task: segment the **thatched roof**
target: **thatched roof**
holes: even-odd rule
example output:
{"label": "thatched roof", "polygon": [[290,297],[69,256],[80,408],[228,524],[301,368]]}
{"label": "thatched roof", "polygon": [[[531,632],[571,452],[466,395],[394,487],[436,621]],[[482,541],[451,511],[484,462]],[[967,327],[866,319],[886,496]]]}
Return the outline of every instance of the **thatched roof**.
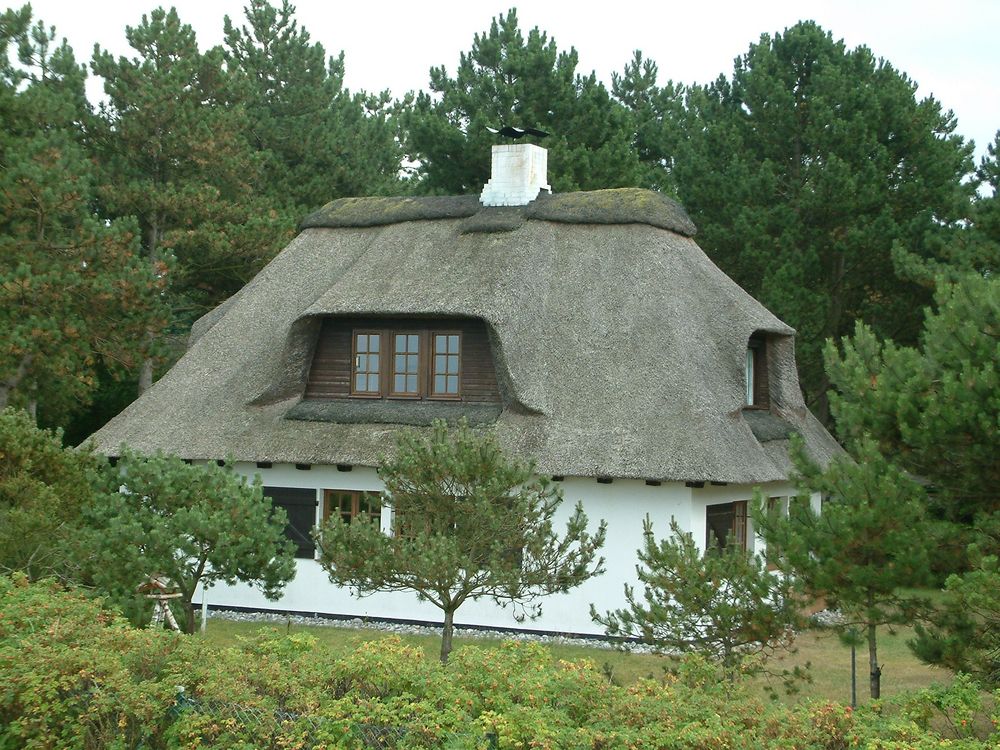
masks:
{"label": "thatched roof", "polygon": [[[536,462],[539,473],[698,481],[761,482],[787,478],[787,432],[802,432],[812,456],[823,462],[840,449],[804,406],[794,366],[793,332],[722,273],[690,238],[695,228],[679,206],[656,193],[634,189],[546,196],[520,209],[480,209],[474,198],[376,198],[336,201],[305,220],[298,237],[240,292],[196,324],[188,352],[154,387],[93,436],[99,449],[115,455],[123,442],[140,451],[166,450],[190,458],[231,458],[248,461],[375,465],[392,449],[399,422],[420,423],[419,404],[390,405],[376,417],[347,403],[301,402],[319,321],[326,315],[465,316],[486,321],[503,399],[502,410],[478,409],[472,419],[494,433],[506,449]],[[769,355],[771,417],[743,411],[745,346],[755,330],[773,334]]]}

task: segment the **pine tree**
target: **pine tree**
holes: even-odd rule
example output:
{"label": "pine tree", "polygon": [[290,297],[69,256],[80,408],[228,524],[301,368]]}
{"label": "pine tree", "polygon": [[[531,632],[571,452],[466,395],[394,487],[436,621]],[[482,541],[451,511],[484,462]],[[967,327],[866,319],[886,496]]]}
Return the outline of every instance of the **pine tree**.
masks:
{"label": "pine tree", "polygon": [[967,525],[1000,509],[997,488],[1000,484],[1000,432],[1000,374],[996,371],[1000,355],[1000,279],[971,273],[956,281],[940,281],[935,308],[927,311],[919,347],[899,346],[890,340],[881,341],[869,327],[859,323],[853,337],[843,339],[839,348],[830,342],[826,350],[828,373],[836,389],[830,398],[839,433],[849,440],[871,434],[885,455],[891,455],[904,469],[930,483],[932,506],[938,517]]}
{"label": "pine tree", "polygon": [[[80,142],[81,123],[89,115],[84,92],[85,73],[66,44],[54,45],[55,32],[39,22],[32,27],[29,6],[18,11],[6,10],[0,20],[0,116],[4,125],[0,139],[0,350],[0,407],[11,404],[34,410],[39,403],[49,422],[59,422],[91,398],[101,363],[136,364],[140,331],[162,325],[164,314],[159,301],[160,282],[152,268],[140,262],[133,221],[104,221],[94,213],[95,188],[92,163]],[[18,63],[11,62],[9,48],[16,44]]]}
{"label": "pine tree", "polygon": [[680,198],[700,230],[699,242],[717,264],[753,295],[797,329],[800,372],[807,398],[824,418],[826,385],[820,350],[825,339],[849,334],[855,320],[864,320],[878,332],[908,344],[916,340],[920,321],[913,313],[929,300],[929,291],[897,274],[892,249],[896,245],[921,258],[934,257],[968,218],[973,184],[963,181],[972,174],[971,147],[955,134],[955,118],[931,97],[917,101],[915,83],[864,47],[849,50],[812,22],[801,22],[777,36],[765,35],[737,60],[731,77],[688,90],[672,173]]}
{"label": "pine tree", "polygon": [[681,130],[678,124],[683,116],[686,87],[669,81],[662,87],[657,84],[658,70],[656,63],[644,57],[638,49],[622,73],[612,73],[612,91],[615,99],[631,112],[634,125],[634,146],[645,174],[639,185],[677,196],[672,175]]}
{"label": "pine tree", "polygon": [[245,10],[247,25],[237,27],[227,15],[225,22],[226,57],[230,70],[240,76],[253,146],[263,159],[262,186],[273,205],[291,212],[297,219],[334,198],[392,193],[400,191],[399,174],[401,158],[389,94],[354,94],[343,88],[344,56],[328,59],[322,44],[310,42],[310,34],[294,20],[295,7],[285,0],[278,9],[265,0],[252,0]]}
{"label": "pine tree", "polygon": [[535,127],[550,133],[543,144],[548,150],[548,176],[554,191],[563,192],[640,185],[644,174],[633,146],[633,128],[630,113],[615,101],[594,74],[577,74],[578,55],[574,48],[560,53],[554,41],[536,27],[530,31],[526,41],[519,28],[515,10],[493,20],[488,31],[475,35],[471,51],[461,54],[455,78],[450,77],[443,66],[430,69],[430,93],[421,92],[404,118],[407,158],[417,163],[418,190],[431,193],[465,194],[480,191],[490,176],[490,146],[499,141],[485,128],[506,125]]}
{"label": "pine tree", "polygon": [[[925,509],[926,499],[919,484],[882,457],[873,442],[866,440],[854,445],[854,457],[843,456],[833,460],[825,470],[808,460],[800,438],[792,445],[800,495],[790,503],[788,517],[763,510],[763,495],[755,492],[754,527],[766,542],[768,558],[783,573],[790,576],[800,590],[809,597],[824,598],[828,606],[839,611],[843,619],[835,626],[848,641],[860,629],[868,646],[871,699],[880,698],[882,667],[878,660],[877,628],[882,625],[909,624],[928,606],[919,597],[906,594],[905,589],[925,585],[929,579],[929,556],[926,542],[930,535]],[[821,515],[812,510],[808,497],[818,492],[824,499]]]}
{"label": "pine tree", "polygon": [[[591,604],[591,617],[606,629],[608,635],[636,638],[669,656],[696,652],[719,664],[731,680],[741,673],[767,671],[766,658],[777,651],[790,648],[793,632],[803,620],[788,577],[777,575],[768,570],[764,559],[734,544],[719,550],[700,551],[689,533],[683,532],[675,520],[671,518],[669,537],[659,540],[655,538],[651,521],[647,515],[643,525],[643,547],[638,550],[637,576],[642,586],[641,597],[630,584],[625,586],[626,608],[601,614]],[[786,678],[801,676],[797,673],[784,673]]]}
{"label": "pine tree", "polygon": [[[134,216],[140,225],[142,254],[152,266],[173,265],[169,275],[169,299],[173,312],[172,331],[183,332],[193,319],[242,287],[291,235],[292,226],[257,196],[261,165],[247,140],[248,120],[225,70],[221,47],[200,52],[192,27],[182,24],[175,10],[155,9],[136,26],[126,28],[126,36],[138,57],[114,59],[110,53],[97,49],[92,62],[93,72],[103,78],[107,99],[92,127],[91,140],[101,166],[100,196],[103,210],[112,217]],[[140,380],[140,392],[152,383],[152,359],[147,359]],[[151,345],[158,332],[150,330],[147,339]]]}
{"label": "pine tree", "polygon": [[88,506],[84,514],[88,529],[87,543],[94,553],[93,574],[96,589],[134,610],[135,588],[152,576],[166,576],[179,591],[186,632],[193,633],[196,625],[193,601],[198,586],[241,582],[259,587],[268,599],[277,599],[283,586],[295,576],[294,544],[284,536],[285,512],[273,509],[270,500],[263,496],[259,478],[251,485],[227,467],[187,464],[179,458],[161,455],[143,456],[125,450],[117,467],[110,467],[108,476],[109,488],[119,490]]}
{"label": "pine tree", "polygon": [[488,597],[502,605],[514,607],[518,616],[535,617],[541,613],[540,596],[567,591],[603,571],[603,559],[596,556],[605,539],[604,521],[593,535],[587,531],[588,519],[578,503],[561,536],[553,529],[553,518],[562,500],[561,493],[548,482],[533,477],[531,467],[505,458],[493,439],[475,432],[463,421],[454,431],[438,420],[427,436],[405,432],[399,440],[396,458],[385,461],[378,471],[387,490],[385,501],[393,510],[393,536],[388,536],[363,517],[349,525],[335,516],[317,534],[321,564],[335,584],[352,587],[360,596],[379,591],[410,591],[442,610],[444,620],[440,658],[445,663],[451,650],[455,612],[467,601]]}

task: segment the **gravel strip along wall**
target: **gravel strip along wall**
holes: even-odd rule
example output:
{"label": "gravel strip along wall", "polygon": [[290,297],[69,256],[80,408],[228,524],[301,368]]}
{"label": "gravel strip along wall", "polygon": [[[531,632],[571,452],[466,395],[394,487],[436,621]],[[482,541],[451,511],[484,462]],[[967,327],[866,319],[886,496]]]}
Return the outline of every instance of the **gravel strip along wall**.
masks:
{"label": "gravel strip along wall", "polygon": [[[339,619],[278,613],[220,610],[208,611],[208,619],[217,619],[275,625],[288,625],[330,627],[345,629],[364,629],[404,635],[441,635],[441,628],[437,627],[385,621],[363,620],[359,618]],[[520,631],[503,631],[456,627],[454,633],[456,637],[481,639],[531,641],[542,643],[580,646],[597,649],[612,650],[622,647],[633,653],[653,653],[653,649],[647,645],[636,643],[624,643],[597,638],[577,638]]]}

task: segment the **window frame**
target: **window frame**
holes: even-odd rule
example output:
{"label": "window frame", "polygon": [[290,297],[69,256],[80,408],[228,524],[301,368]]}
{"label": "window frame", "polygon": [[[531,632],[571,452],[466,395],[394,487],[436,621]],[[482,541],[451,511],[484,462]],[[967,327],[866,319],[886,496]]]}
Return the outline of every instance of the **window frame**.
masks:
{"label": "window frame", "polygon": [[[378,499],[379,511],[377,516],[369,515],[369,520],[374,523],[381,529],[384,500],[381,492],[365,490],[331,489],[323,489],[322,525],[326,525],[335,514],[344,523],[352,523],[366,510],[361,507],[363,498],[369,499],[369,508],[372,500]],[[343,496],[351,496],[351,508],[349,520],[344,520],[340,498]],[[335,512],[333,499],[337,497],[336,508]]]}
{"label": "window frame", "polygon": [[[462,400],[463,350],[463,339],[461,330],[442,330],[429,330],[428,360],[428,370],[427,397],[432,399],[451,400]],[[458,368],[455,374],[457,381],[457,389],[454,394],[446,392],[440,393],[435,392],[435,379],[437,375],[436,364],[437,353],[435,347],[435,340],[437,336],[456,336],[458,340],[458,350],[456,355],[458,364]],[[451,374],[446,371],[443,375],[446,379],[447,388],[447,378]],[[452,356],[449,352],[445,352],[445,358]]]}
{"label": "window frame", "polygon": [[[285,510],[287,520],[283,532],[284,538],[292,541],[296,548],[294,555],[295,559],[315,560],[317,546],[311,535],[317,524],[318,503],[315,488],[291,487],[279,485],[264,485],[262,489],[263,495],[270,500],[272,509],[279,507]],[[296,523],[300,515],[295,509],[304,510],[309,508],[312,512],[312,521],[307,529]]]}
{"label": "window frame", "polygon": [[[367,327],[351,328],[351,345],[350,397],[381,400],[413,400],[462,401],[463,397],[464,351],[463,330],[450,328],[398,327],[381,328]],[[436,373],[433,348],[436,336],[458,336],[458,352],[457,393],[435,393],[433,379]],[[396,336],[418,336],[417,369],[417,392],[395,391],[396,363]],[[356,389],[356,379],[360,373],[357,368],[359,360],[358,340],[361,335],[379,335],[378,370],[378,391],[364,391]],[[370,377],[372,372],[366,369],[365,374]],[[403,356],[412,356],[407,351]],[[365,356],[371,356],[370,352],[365,352]]]}
{"label": "window frame", "polygon": [[[412,331],[397,329],[387,329],[386,334],[390,342],[390,348],[386,355],[390,361],[387,369],[388,385],[387,394],[389,398],[398,399],[421,399],[424,391],[424,364],[426,347],[423,332],[418,330]],[[396,339],[400,336],[408,337],[417,336],[417,367],[415,375],[417,380],[415,392],[401,391],[395,391],[395,380],[397,373],[396,366]],[[402,354],[406,357],[413,356],[406,350]],[[402,374],[405,380],[409,373],[404,371]],[[409,343],[407,339],[407,347]]]}
{"label": "window frame", "polygon": [[[360,328],[352,329],[350,391],[351,397],[360,398],[379,399],[384,398],[385,389],[384,346],[385,333],[382,329]],[[358,338],[363,335],[368,336],[379,335],[379,350],[377,358],[378,368],[377,375],[378,391],[361,391],[356,388],[356,380],[359,373],[358,364],[360,355],[358,351]],[[372,372],[365,369],[366,379],[371,377]],[[371,356],[370,352],[366,351],[364,356]]]}
{"label": "window frame", "polygon": [[[731,538],[738,549],[749,550],[748,527],[748,508],[749,502],[745,500],[738,500],[725,503],[713,503],[705,506],[706,539],[705,549],[706,553],[720,551],[726,547],[726,542]],[[718,516],[732,514],[732,521],[725,540],[720,543],[718,537],[709,521],[709,516],[714,514]]]}
{"label": "window frame", "polygon": [[744,371],[745,388],[744,395],[744,408],[766,410],[770,409],[769,377],[767,372],[768,364],[768,343],[766,335],[761,332],[756,332],[749,337],[746,348]]}

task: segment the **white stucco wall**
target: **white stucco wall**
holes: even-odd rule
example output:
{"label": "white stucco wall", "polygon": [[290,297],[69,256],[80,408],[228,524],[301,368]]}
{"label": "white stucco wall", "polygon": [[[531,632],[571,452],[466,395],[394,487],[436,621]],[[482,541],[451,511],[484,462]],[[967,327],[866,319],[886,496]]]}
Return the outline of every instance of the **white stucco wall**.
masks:
{"label": "white stucco wall", "polygon": [[[601,634],[602,630],[590,620],[589,609],[591,602],[601,611],[624,606],[624,583],[637,584],[635,572],[636,552],[642,541],[642,520],[648,513],[658,537],[669,533],[669,521],[672,516],[703,546],[705,538],[705,506],[752,498],[752,488],[747,485],[707,486],[693,489],[675,481],[652,487],[639,480],[616,480],[609,484],[598,483],[594,478],[566,477],[561,484],[566,498],[557,515],[556,528],[563,524],[577,502],[582,502],[593,531],[601,519],[607,520],[607,539],[603,553],[606,572],[569,593],[545,599],[541,618],[518,623],[510,609],[502,609],[487,599],[464,604],[456,615],[456,624],[557,632]],[[297,560],[297,574],[276,603],[266,600],[259,591],[245,585],[213,587],[207,594],[209,605],[418,621],[441,622],[440,611],[431,604],[418,602],[414,594],[400,592],[376,594],[361,599],[330,583],[317,561]],[[265,486],[309,488],[317,490],[317,520],[322,514],[322,489],[383,490],[374,468],[356,467],[345,473],[332,466],[314,466],[305,472],[289,464],[277,464],[268,469],[259,469],[253,464],[236,464],[236,470],[249,477],[259,474]],[[788,495],[788,485],[770,485],[763,488],[767,495]],[[389,513],[383,513],[383,529],[389,530]]]}

